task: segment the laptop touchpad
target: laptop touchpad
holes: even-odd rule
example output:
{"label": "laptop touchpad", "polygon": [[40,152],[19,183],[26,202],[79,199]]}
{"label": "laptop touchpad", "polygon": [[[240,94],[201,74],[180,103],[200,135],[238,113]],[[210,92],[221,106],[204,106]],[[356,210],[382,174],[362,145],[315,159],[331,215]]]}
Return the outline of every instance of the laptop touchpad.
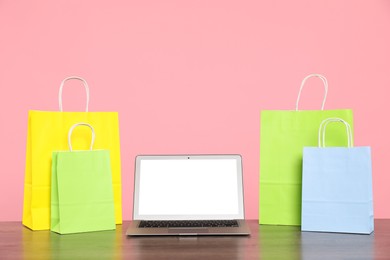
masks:
{"label": "laptop touchpad", "polygon": [[208,229],[200,228],[191,229],[185,228],[187,229],[179,228],[168,228],[168,232],[171,233],[209,233],[209,231]]}

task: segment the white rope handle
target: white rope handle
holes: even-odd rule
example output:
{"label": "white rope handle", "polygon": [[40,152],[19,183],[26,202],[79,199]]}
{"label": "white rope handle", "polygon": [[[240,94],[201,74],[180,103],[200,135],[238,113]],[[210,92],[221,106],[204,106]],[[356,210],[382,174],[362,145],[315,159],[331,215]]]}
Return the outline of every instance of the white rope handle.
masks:
{"label": "white rope handle", "polygon": [[88,112],[89,102],[89,88],[87,83],[86,80],[80,77],[76,76],[71,76],[66,78],[65,78],[61,83],[59,91],[59,108],[62,113],[63,109],[62,102],[62,97],[63,87],[66,81],[71,80],[80,80],[85,88],[86,92],[86,112]]}
{"label": "white rope handle", "polygon": [[324,97],[322,103],[321,110],[325,109],[324,108],[327,96],[328,88],[328,83],[326,78],[325,77],[325,76],[318,74],[311,74],[307,76],[303,79],[303,80],[301,84],[297,99],[296,104],[296,111],[298,111],[298,109],[301,93],[306,82],[309,78],[313,77],[317,77],[321,79],[324,85],[325,92],[324,93]]}
{"label": "white rope handle", "polygon": [[[346,132],[348,139],[348,147],[353,147],[352,133],[350,125],[344,120],[340,118],[329,118],[327,119],[326,119],[321,123],[319,131],[319,147],[325,147],[326,132],[326,128],[329,123],[334,122],[339,122],[343,123],[346,127]],[[322,138],[322,143],[320,143],[321,137],[320,139],[320,135]]]}
{"label": "white rope handle", "polygon": [[72,151],[71,138],[72,133],[75,127],[82,126],[86,126],[90,128],[92,133],[91,143],[90,145],[90,149],[91,151],[94,143],[95,137],[95,133],[94,129],[90,124],[86,123],[76,123],[78,124],[74,124],[70,129],[68,135],[68,143],[70,151]]}
{"label": "white rope handle", "polygon": [[343,123],[346,127],[346,132],[348,139],[348,146],[349,148],[353,147],[353,143],[351,127],[350,127],[349,123],[344,120],[340,118],[330,118],[323,120],[320,125],[318,135],[318,145],[320,148],[324,148],[325,146],[325,142],[326,128],[329,123],[334,122],[339,122]]}

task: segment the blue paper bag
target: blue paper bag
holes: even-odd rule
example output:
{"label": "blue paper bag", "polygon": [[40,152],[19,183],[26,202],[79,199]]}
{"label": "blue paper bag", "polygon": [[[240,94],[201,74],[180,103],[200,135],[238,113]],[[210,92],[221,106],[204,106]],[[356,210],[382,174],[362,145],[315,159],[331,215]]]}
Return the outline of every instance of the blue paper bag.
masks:
{"label": "blue paper bag", "polygon": [[[333,232],[369,234],[374,230],[373,200],[372,183],[371,147],[353,147],[351,128],[347,122],[339,118],[328,118],[321,123],[319,131],[319,147],[304,147],[303,154],[302,191],[302,208],[301,231]],[[348,138],[348,147],[325,147],[325,132],[327,125],[332,122],[340,122],[345,124]]]}

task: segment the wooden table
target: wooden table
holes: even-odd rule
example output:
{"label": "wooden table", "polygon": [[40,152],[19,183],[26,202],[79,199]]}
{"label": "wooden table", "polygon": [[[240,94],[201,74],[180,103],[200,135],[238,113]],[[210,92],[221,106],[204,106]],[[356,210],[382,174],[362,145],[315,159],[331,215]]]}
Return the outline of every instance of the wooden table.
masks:
{"label": "wooden table", "polygon": [[129,221],[118,226],[116,231],[95,232],[69,235],[61,235],[48,231],[32,231],[22,226],[20,222],[0,222],[0,259],[151,259],[300,259],[390,259],[390,220],[375,220],[375,233],[368,235],[360,235],[325,233],[301,232],[299,227],[289,226],[276,226],[258,225],[256,220],[248,221],[252,232],[251,237],[236,237],[232,236],[220,237],[145,237],[129,238],[124,235]]}

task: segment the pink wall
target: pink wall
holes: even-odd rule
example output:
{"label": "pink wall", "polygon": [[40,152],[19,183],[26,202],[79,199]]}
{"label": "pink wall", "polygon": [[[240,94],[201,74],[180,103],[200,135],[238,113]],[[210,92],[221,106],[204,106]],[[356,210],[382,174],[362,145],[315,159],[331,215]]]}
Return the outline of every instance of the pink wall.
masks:
{"label": "pink wall", "polygon": [[[375,217],[390,218],[390,173],[389,155],[390,41],[390,2],[386,0],[352,0],[240,1],[212,0],[190,1],[175,0],[109,1],[81,1],[77,0],[43,1],[1,0],[0,5],[0,136],[1,140],[0,205],[0,220],[21,220],[28,109],[58,110],[57,92],[60,82],[65,76],[78,75],[86,78],[91,88],[90,111],[119,111],[122,149],[123,207],[124,219],[131,219],[134,158],[136,154],[181,153],[242,153],[244,166],[246,217],[258,218],[259,125],[260,109],[293,109],[301,80],[309,73],[321,73],[327,76],[330,86],[326,108],[353,108],[355,115],[355,145],[372,145],[375,206]],[[313,109],[320,107],[322,91],[318,82],[313,80],[302,96],[302,108]],[[64,107],[68,110],[82,110],[84,105],[82,88],[68,87],[64,94]]]}

